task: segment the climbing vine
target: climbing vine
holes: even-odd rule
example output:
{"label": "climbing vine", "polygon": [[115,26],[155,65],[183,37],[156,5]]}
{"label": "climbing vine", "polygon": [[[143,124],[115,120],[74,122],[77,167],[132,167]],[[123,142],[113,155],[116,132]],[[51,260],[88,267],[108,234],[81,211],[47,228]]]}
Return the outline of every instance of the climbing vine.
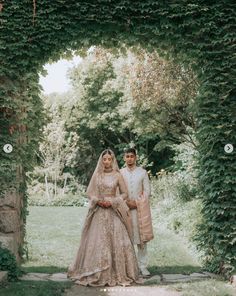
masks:
{"label": "climbing vine", "polygon": [[[205,264],[214,271],[226,273],[233,270],[236,264],[236,163],[235,150],[231,153],[225,153],[224,146],[228,143],[236,145],[235,60],[235,32],[236,10],[233,1],[182,1],[178,3],[173,1],[91,0],[57,0],[53,1],[41,0],[36,1],[22,0],[4,1],[0,0],[0,107],[1,181],[0,187],[2,195],[6,190],[24,188],[20,184],[25,182],[25,173],[33,168],[35,161],[35,152],[38,148],[38,142],[42,136],[41,129],[46,117],[40,100],[39,73],[43,71],[43,65],[50,60],[55,61],[63,55],[70,56],[72,51],[80,51],[92,45],[99,45],[111,48],[134,46],[139,45],[149,51],[155,50],[165,57],[169,56],[191,66],[201,84],[196,103],[197,138],[198,142],[200,174],[199,178],[202,189],[203,209],[202,224],[198,226],[196,238],[199,247],[204,253]],[[2,146],[7,143],[13,144],[13,151],[8,154],[3,151]],[[25,202],[23,208],[27,207]]]}

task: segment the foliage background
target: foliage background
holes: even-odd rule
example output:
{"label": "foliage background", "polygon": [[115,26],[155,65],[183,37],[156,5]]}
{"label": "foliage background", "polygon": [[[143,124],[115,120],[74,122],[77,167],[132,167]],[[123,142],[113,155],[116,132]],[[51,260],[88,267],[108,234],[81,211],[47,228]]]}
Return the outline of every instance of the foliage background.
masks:
{"label": "foliage background", "polygon": [[51,1],[42,0],[36,3],[28,0],[18,1],[2,1],[0,7],[1,18],[0,27],[0,55],[1,61],[0,76],[1,86],[0,93],[1,115],[0,120],[1,132],[0,137],[1,147],[5,143],[12,143],[15,153],[8,154],[1,152],[1,193],[15,187],[24,194],[22,213],[25,220],[27,202],[25,173],[32,170],[36,162],[34,151],[38,150],[45,118],[41,101],[39,96],[40,88],[38,84],[39,76],[43,66],[49,59],[56,60],[66,51],[66,55],[70,55],[72,50],[87,48],[91,45],[100,45],[110,48],[139,45],[149,51],[156,50],[163,56],[171,56],[185,65],[189,65],[197,77],[199,84],[198,94],[194,106],[195,110],[197,147],[198,153],[199,179],[203,204],[202,212],[203,218],[198,229],[198,244],[205,254],[205,264],[215,271],[228,273],[235,267],[236,241],[236,189],[235,178],[236,162],[235,151],[229,155],[224,152],[224,144],[231,143],[235,145],[236,140],[235,71],[235,26],[236,12],[234,3],[226,0],[221,2],[201,1],[174,3],[170,1],[134,1],[129,0],[107,1],[67,1],[63,0]]}

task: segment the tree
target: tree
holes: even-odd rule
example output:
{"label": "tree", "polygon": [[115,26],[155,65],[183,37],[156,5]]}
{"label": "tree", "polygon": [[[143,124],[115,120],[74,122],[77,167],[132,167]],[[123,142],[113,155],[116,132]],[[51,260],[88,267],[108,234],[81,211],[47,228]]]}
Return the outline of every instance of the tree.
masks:
{"label": "tree", "polygon": [[130,89],[130,95],[133,101],[133,111],[136,117],[135,128],[138,134],[147,133],[158,134],[161,140],[156,147],[160,150],[169,145],[179,143],[186,141],[196,146],[192,135],[196,129],[196,125],[193,114],[193,107],[199,84],[196,77],[190,67],[176,62],[172,60],[167,61],[159,56],[157,52],[149,53],[141,49],[135,54],[129,51],[129,59],[131,62],[125,63],[122,71],[127,77]]}
{"label": "tree", "polygon": [[[183,140],[192,140],[190,131],[194,125],[191,113],[186,110],[194,99],[196,85],[190,86],[191,82],[194,78],[191,72],[184,71],[183,67],[178,67],[179,73],[174,72],[175,64],[163,60],[156,53],[148,54],[142,51],[135,54],[128,50],[126,55],[119,54],[115,55],[108,51],[95,46],[87,55],[81,64],[70,71],[69,75],[73,89],[73,93],[69,99],[72,103],[69,117],[65,124],[68,132],[72,131],[77,133],[79,139],[77,144],[80,148],[76,160],[78,164],[75,172],[83,181],[87,181],[94,168],[91,164],[96,162],[100,151],[108,147],[112,148],[116,153],[121,164],[123,149],[128,146],[134,146],[138,149],[141,163],[146,167],[150,166],[154,174],[162,166],[168,166],[172,163],[171,158],[174,154],[171,149],[171,144],[179,143]],[[153,88],[153,84],[157,83],[159,87]],[[141,80],[142,76],[146,78]]]}
{"label": "tree", "polygon": [[[35,185],[35,180],[40,183],[44,183],[45,189],[45,195],[48,199],[52,199],[61,194],[63,194],[67,191],[67,186],[71,183],[75,187],[74,176],[64,169],[69,166],[73,168],[73,160],[78,149],[76,145],[78,136],[77,134],[72,132],[68,135],[65,129],[65,119],[63,119],[61,107],[64,97],[54,93],[54,94],[46,96],[42,96],[44,103],[44,107],[48,110],[47,123],[43,129],[43,134],[44,138],[39,147],[39,152],[37,153],[38,159],[38,166],[35,167],[33,172],[29,173],[28,175]],[[69,190],[72,190],[71,186]]]}

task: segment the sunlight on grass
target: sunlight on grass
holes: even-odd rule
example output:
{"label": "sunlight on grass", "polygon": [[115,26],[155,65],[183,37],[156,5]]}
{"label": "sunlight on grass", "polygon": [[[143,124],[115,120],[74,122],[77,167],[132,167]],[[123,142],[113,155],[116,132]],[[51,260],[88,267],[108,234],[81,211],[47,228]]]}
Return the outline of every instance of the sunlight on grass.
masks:
{"label": "sunlight on grass", "polygon": [[[22,265],[27,268],[37,267],[56,266],[65,270],[71,262],[76,254],[79,245],[82,227],[88,209],[81,207],[29,207],[29,215],[27,218],[27,238],[29,250],[29,260]],[[155,239],[148,243],[149,265],[155,274],[158,268],[161,270],[165,269],[170,272],[177,269],[181,270],[188,266],[194,270],[199,269],[199,264],[194,256],[188,250],[186,242],[170,231],[163,228],[159,221],[153,221]]]}
{"label": "sunlight on grass", "polygon": [[158,273],[158,271],[167,273],[186,272],[200,270],[201,266],[194,255],[190,253],[190,251],[187,247],[187,243],[184,239],[179,237],[170,231],[161,227],[161,225],[154,225],[154,232],[155,238],[148,244],[149,256],[149,266],[152,266],[151,270],[157,270],[153,273]]}
{"label": "sunlight on grass", "polygon": [[[29,215],[27,218],[27,238],[29,250],[29,260],[23,264],[23,270],[27,272],[43,272],[47,273],[60,272],[65,272],[75,256],[79,246],[82,227],[88,210],[88,208],[76,207],[29,207]],[[186,239],[176,234],[166,227],[157,211],[152,208],[152,212],[154,231],[154,239],[148,243],[148,259],[150,274],[173,273],[177,273],[188,274],[193,272],[197,272],[202,270],[197,254],[190,248]],[[234,296],[235,291],[227,282],[212,280],[204,280],[204,281],[189,283],[169,284],[168,286],[173,290],[181,291],[184,296]],[[17,288],[17,283],[9,287],[9,291]],[[27,285],[20,290],[28,289],[27,283],[21,285]],[[24,295],[22,294],[13,294],[16,295]],[[4,295],[11,295],[6,293]]]}
{"label": "sunlight on grass", "polygon": [[29,251],[29,260],[23,264],[24,267],[35,266],[57,266],[65,269],[71,262],[75,255],[79,245],[82,226],[87,212],[87,208],[69,207],[29,207],[29,215],[27,218],[27,222],[26,226],[28,247]]}

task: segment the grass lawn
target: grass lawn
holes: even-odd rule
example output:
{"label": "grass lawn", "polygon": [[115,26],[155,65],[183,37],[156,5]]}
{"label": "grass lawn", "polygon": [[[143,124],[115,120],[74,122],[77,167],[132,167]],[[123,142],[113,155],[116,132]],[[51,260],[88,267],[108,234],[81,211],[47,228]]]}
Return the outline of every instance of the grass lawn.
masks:
{"label": "grass lawn", "polygon": [[[77,207],[29,207],[29,215],[27,218],[27,236],[29,255],[29,260],[22,264],[23,270],[27,272],[41,272],[46,273],[63,272],[67,270],[68,266],[73,260],[79,245],[81,232],[84,220],[87,213],[87,208]],[[149,269],[152,274],[169,273],[182,273],[187,274],[203,270],[202,269],[196,253],[188,247],[187,241],[166,228],[158,218],[153,220],[155,238],[148,244]],[[0,289],[0,296],[17,295],[31,296],[62,295],[64,290],[70,283],[44,282],[20,282],[10,283],[4,289]],[[208,280],[203,281],[194,283],[184,283],[169,285],[174,289],[181,292],[186,296],[231,296],[235,295],[235,290],[224,281]],[[152,217],[157,217],[154,212]]]}
{"label": "grass lawn", "polygon": [[29,256],[29,260],[23,264],[24,269],[28,271],[55,272],[65,271],[75,256],[79,245],[82,225],[87,212],[87,208],[79,207],[29,207],[29,214],[27,218],[26,232],[27,232],[26,238],[28,243]]}
{"label": "grass lawn", "polygon": [[70,282],[60,282],[46,281],[48,282],[40,281],[20,281],[16,282],[11,282],[6,285],[1,289],[0,290],[0,296],[58,296],[62,295],[67,288],[71,287],[72,283]]}
{"label": "grass lawn", "polygon": [[[87,208],[79,207],[29,207],[29,215],[27,218],[27,237],[29,253],[29,260],[23,264],[24,269],[28,271],[54,272],[65,271],[75,256],[79,245],[81,232],[84,220],[87,213]],[[163,229],[161,224],[154,220],[154,225],[155,239],[148,243],[149,261],[150,271],[155,274],[162,272],[174,273],[179,272],[190,273],[188,272],[199,271],[201,267],[195,254],[191,253],[187,247],[187,243],[181,238],[167,229]]]}

